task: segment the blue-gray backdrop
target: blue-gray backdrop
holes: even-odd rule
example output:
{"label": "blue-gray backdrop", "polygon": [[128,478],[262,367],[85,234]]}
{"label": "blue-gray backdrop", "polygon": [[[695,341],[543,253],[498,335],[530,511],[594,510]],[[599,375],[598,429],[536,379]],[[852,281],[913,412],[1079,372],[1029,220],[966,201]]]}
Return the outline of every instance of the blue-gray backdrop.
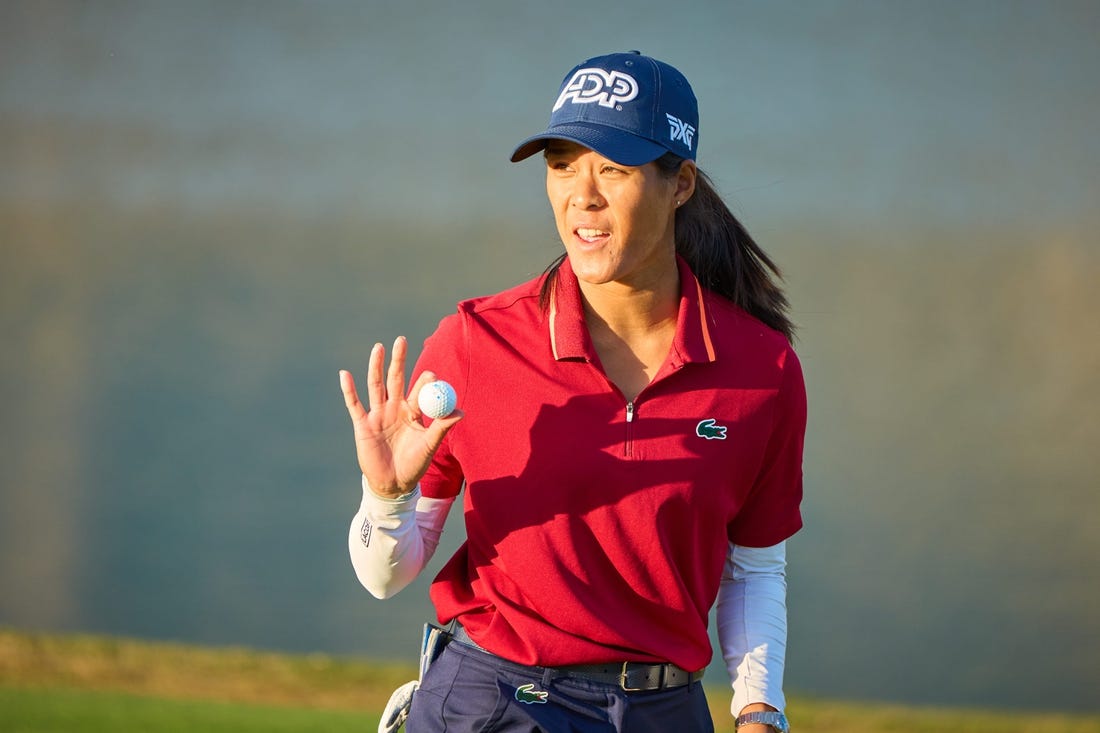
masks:
{"label": "blue-gray backdrop", "polygon": [[[412,660],[427,605],[425,579],[388,603],[359,590],[345,555],[347,524],[359,501],[356,464],[336,377],[339,367],[363,371],[370,343],[405,333],[416,346],[456,301],[534,276],[558,251],[537,163],[508,164],[512,144],[544,125],[560,79],[575,62],[611,50],[639,49],[680,66],[701,98],[700,162],[786,273],[810,395],[804,532],[791,541],[789,689],[828,696],[1096,710],[1100,680],[1100,332],[1100,205],[1100,5],[1094,2],[575,2],[27,2],[0,4],[0,624]],[[462,539],[452,523],[443,554]]]}

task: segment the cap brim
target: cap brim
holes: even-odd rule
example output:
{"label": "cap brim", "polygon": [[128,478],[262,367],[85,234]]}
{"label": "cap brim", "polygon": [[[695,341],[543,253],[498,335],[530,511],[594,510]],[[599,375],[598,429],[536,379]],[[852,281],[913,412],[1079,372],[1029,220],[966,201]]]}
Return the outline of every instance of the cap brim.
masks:
{"label": "cap brim", "polygon": [[627,132],[601,125],[575,124],[553,126],[543,133],[526,139],[517,146],[510,158],[512,162],[517,162],[525,159],[544,149],[549,141],[554,139],[567,140],[580,144],[621,165],[638,166],[651,162],[669,151],[665,147]]}

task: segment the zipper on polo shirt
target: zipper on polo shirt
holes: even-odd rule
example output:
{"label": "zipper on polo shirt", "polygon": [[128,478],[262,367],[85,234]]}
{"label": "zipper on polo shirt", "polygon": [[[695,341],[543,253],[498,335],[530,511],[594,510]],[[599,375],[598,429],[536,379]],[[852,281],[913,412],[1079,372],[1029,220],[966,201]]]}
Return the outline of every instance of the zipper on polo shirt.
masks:
{"label": "zipper on polo shirt", "polygon": [[626,407],[626,432],[624,450],[625,457],[632,457],[632,425],[635,413],[635,406],[633,401],[628,401]]}

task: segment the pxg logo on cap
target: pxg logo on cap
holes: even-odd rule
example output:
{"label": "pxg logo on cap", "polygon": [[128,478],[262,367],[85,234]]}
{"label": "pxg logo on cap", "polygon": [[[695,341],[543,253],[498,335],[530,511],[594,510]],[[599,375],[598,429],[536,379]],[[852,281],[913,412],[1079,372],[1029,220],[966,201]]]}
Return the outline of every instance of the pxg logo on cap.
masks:
{"label": "pxg logo on cap", "polygon": [[634,166],[646,164],[669,152],[686,159],[695,160],[698,141],[698,109],[694,94],[685,77],[674,67],[635,51],[595,57],[576,66],[564,79],[553,107],[546,131],[522,141],[511,156],[513,162],[524,159],[545,148],[549,140],[558,139],[576,142],[620,164]]}
{"label": "pxg logo on cap", "polygon": [[695,127],[685,122],[670,114],[665,113],[670,127],[669,139],[673,141],[681,140],[687,146],[690,151],[692,147],[693,138],[696,132]]}

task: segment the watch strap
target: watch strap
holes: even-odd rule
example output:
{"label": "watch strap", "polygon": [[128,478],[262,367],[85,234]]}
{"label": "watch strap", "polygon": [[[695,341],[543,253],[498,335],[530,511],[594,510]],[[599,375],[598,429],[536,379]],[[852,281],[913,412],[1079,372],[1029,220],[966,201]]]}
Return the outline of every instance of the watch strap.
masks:
{"label": "watch strap", "polygon": [[787,719],[783,713],[772,711],[766,711],[764,712],[755,712],[743,713],[736,718],[735,727],[738,727],[752,723],[764,724],[769,726],[779,733],[789,733],[790,729]]}

